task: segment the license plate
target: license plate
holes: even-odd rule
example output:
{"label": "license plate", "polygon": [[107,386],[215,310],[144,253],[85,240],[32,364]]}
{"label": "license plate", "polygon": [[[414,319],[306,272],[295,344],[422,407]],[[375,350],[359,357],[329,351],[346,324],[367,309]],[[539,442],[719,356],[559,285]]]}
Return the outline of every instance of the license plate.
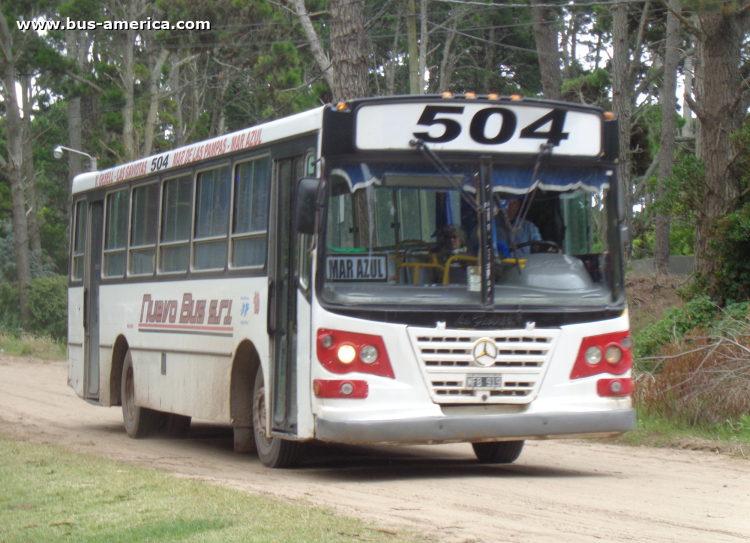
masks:
{"label": "license plate", "polygon": [[503,376],[496,374],[468,374],[466,377],[466,388],[483,389],[501,389],[503,386]]}

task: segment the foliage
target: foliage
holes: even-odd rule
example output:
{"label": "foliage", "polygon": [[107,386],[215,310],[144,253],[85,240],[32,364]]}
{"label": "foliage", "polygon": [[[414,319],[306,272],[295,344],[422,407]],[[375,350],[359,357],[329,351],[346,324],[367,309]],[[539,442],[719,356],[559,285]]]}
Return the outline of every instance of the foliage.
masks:
{"label": "foliage", "polygon": [[0,330],[16,333],[20,328],[20,316],[19,297],[17,284],[6,282],[0,282]]}
{"label": "foliage", "polygon": [[637,348],[633,351],[637,361],[635,373],[637,385],[635,399],[646,415],[676,422],[688,426],[715,427],[729,421],[731,425],[741,423],[750,411],[750,354],[750,320],[748,316],[749,302],[731,304],[721,310],[706,297],[701,297],[687,303],[684,308],[671,310],[658,322],[635,335]]}
{"label": "foliage", "polygon": [[706,296],[699,296],[687,302],[683,308],[677,308],[669,309],[661,320],[644,328],[634,336],[635,345],[633,351],[633,355],[636,360],[641,358],[655,356],[662,346],[680,338],[696,327],[706,325],[714,320],[719,311],[716,305]]}
{"label": "foliage", "polygon": [[64,340],[67,335],[67,277],[60,275],[51,275],[33,280],[28,287],[29,291],[28,303],[31,311],[31,317],[29,323],[29,331],[37,334],[46,335],[58,340]]}

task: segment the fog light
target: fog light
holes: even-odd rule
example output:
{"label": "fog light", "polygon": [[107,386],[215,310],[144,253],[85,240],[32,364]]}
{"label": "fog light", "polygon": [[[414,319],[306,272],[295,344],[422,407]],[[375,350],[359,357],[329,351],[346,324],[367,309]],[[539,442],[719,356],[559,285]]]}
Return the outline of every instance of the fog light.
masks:
{"label": "fog light", "polygon": [[350,364],[355,359],[356,353],[354,347],[350,345],[342,345],[338,350],[338,358],[340,362],[346,364]]}
{"label": "fog light", "polygon": [[611,392],[615,394],[619,394],[622,390],[622,383],[619,381],[612,381],[610,388]]}
{"label": "fog light", "polygon": [[619,363],[622,359],[622,355],[623,355],[622,351],[618,346],[612,345],[607,348],[605,352],[605,360],[611,364],[615,364]]}
{"label": "fog light", "polygon": [[324,348],[328,348],[332,347],[333,343],[333,337],[330,335],[325,335],[321,340],[321,344]]}
{"label": "fog light", "polygon": [[348,382],[344,382],[341,386],[340,389],[340,393],[347,396],[351,395],[354,389],[353,384]]}
{"label": "fog light", "polygon": [[626,336],[621,340],[621,344],[624,349],[632,349],[634,345],[634,342],[632,338],[628,336]]}
{"label": "fog light", "polygon": [[596,346],[591,346],[586,350],[585,355],[586,362],[593,365],[597,364],[601,361],[602,357],[602,352],[600,348]]}
{"label": "fog light", "polygon": [[366,364],[372,364],[377,360],[378,356],[378,352],[375,347],[370,345],[366,345],[361,349],[360,354],[360,359]]}

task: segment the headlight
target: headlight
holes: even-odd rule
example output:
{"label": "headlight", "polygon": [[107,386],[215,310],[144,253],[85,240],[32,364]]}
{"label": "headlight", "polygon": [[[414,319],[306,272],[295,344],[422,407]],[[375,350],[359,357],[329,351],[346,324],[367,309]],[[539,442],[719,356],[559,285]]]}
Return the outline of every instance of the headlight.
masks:
{"label": "headlight", "polygon": [[340,362],[346,364],[352,363],[355,358],[356,354],[355,347],[346,344],[339,347],[337,355]]}
{"label": "headlight", "polygon": [[596,346],[591,346],[586,350],[585,354],[585,358],[588,363],[594,365],[599,363],[602,359],[602,352],[600,348]]}
{"label": "headlight", "polygon": [[608,363],[612,364],[616,364],[620,362],[622,358],[623,354],[621,349],[618,346],[612,345],[606,349],[605,354],[605,359]]}
{"label": "headlight", "polygon": [[371,364],[375,362],[378,357],[378,353],[377,348],[371,345],[366,345],[361,349],[360,354],[360,359],[366,364]]}

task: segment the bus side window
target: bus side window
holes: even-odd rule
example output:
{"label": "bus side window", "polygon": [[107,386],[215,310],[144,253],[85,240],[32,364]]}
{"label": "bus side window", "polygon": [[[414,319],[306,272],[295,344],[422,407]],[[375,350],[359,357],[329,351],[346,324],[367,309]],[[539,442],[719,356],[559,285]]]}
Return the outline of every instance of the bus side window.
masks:
{"label": "bus side window", "polygon": [[228,220],[229,215],[230,167],[225,166],[220,168],[205,171],[198,173],[195,210],[194,253],[194,267],[198,270],[211,270],[224,269],[226,263]]}
{"label": "bus side window", "polygon": [[159,267],[161,272],[183,272],[188,270],[190,252],[189,243],[192,218],[192,191],[193,187],[192,176],[189,175],[168,180],[163,183],[162,216]]}
{"label": "bus side window", "polygon": [[104,245],[104,260],[103,273],[104,277],[124,277],[126,265],[126,254],[129,202],[129,191],[125,190],[120,191],[108,194],[106,198],[106,225]]}
{"label": "bus side window", "polygon": [[266,244],[269,216],[269,203],[270,169],[268,156],[250,161],[235,165],[234,193],[234,203],[231,242],[231,265],[236,268],[251,267],[262,267],[266,260]]}
{"label": "bus side window", "polygon": [[157,235],[158,207],[158,186],[155,182],[151,184],[135,187],[133,191],[132,200],[131,227],[130,254],[130,275],[148,275],[153,274],[155,267],[155,247]]}
{"label": "bus side window", "polygon": [[84,271],[85,239],[86,235],[87,213],[86,200],[78,200],[75,205],[75,227],[73,249],[73,262],[71,268],[71,279],[74,281],[79,281],[83,279]]}

